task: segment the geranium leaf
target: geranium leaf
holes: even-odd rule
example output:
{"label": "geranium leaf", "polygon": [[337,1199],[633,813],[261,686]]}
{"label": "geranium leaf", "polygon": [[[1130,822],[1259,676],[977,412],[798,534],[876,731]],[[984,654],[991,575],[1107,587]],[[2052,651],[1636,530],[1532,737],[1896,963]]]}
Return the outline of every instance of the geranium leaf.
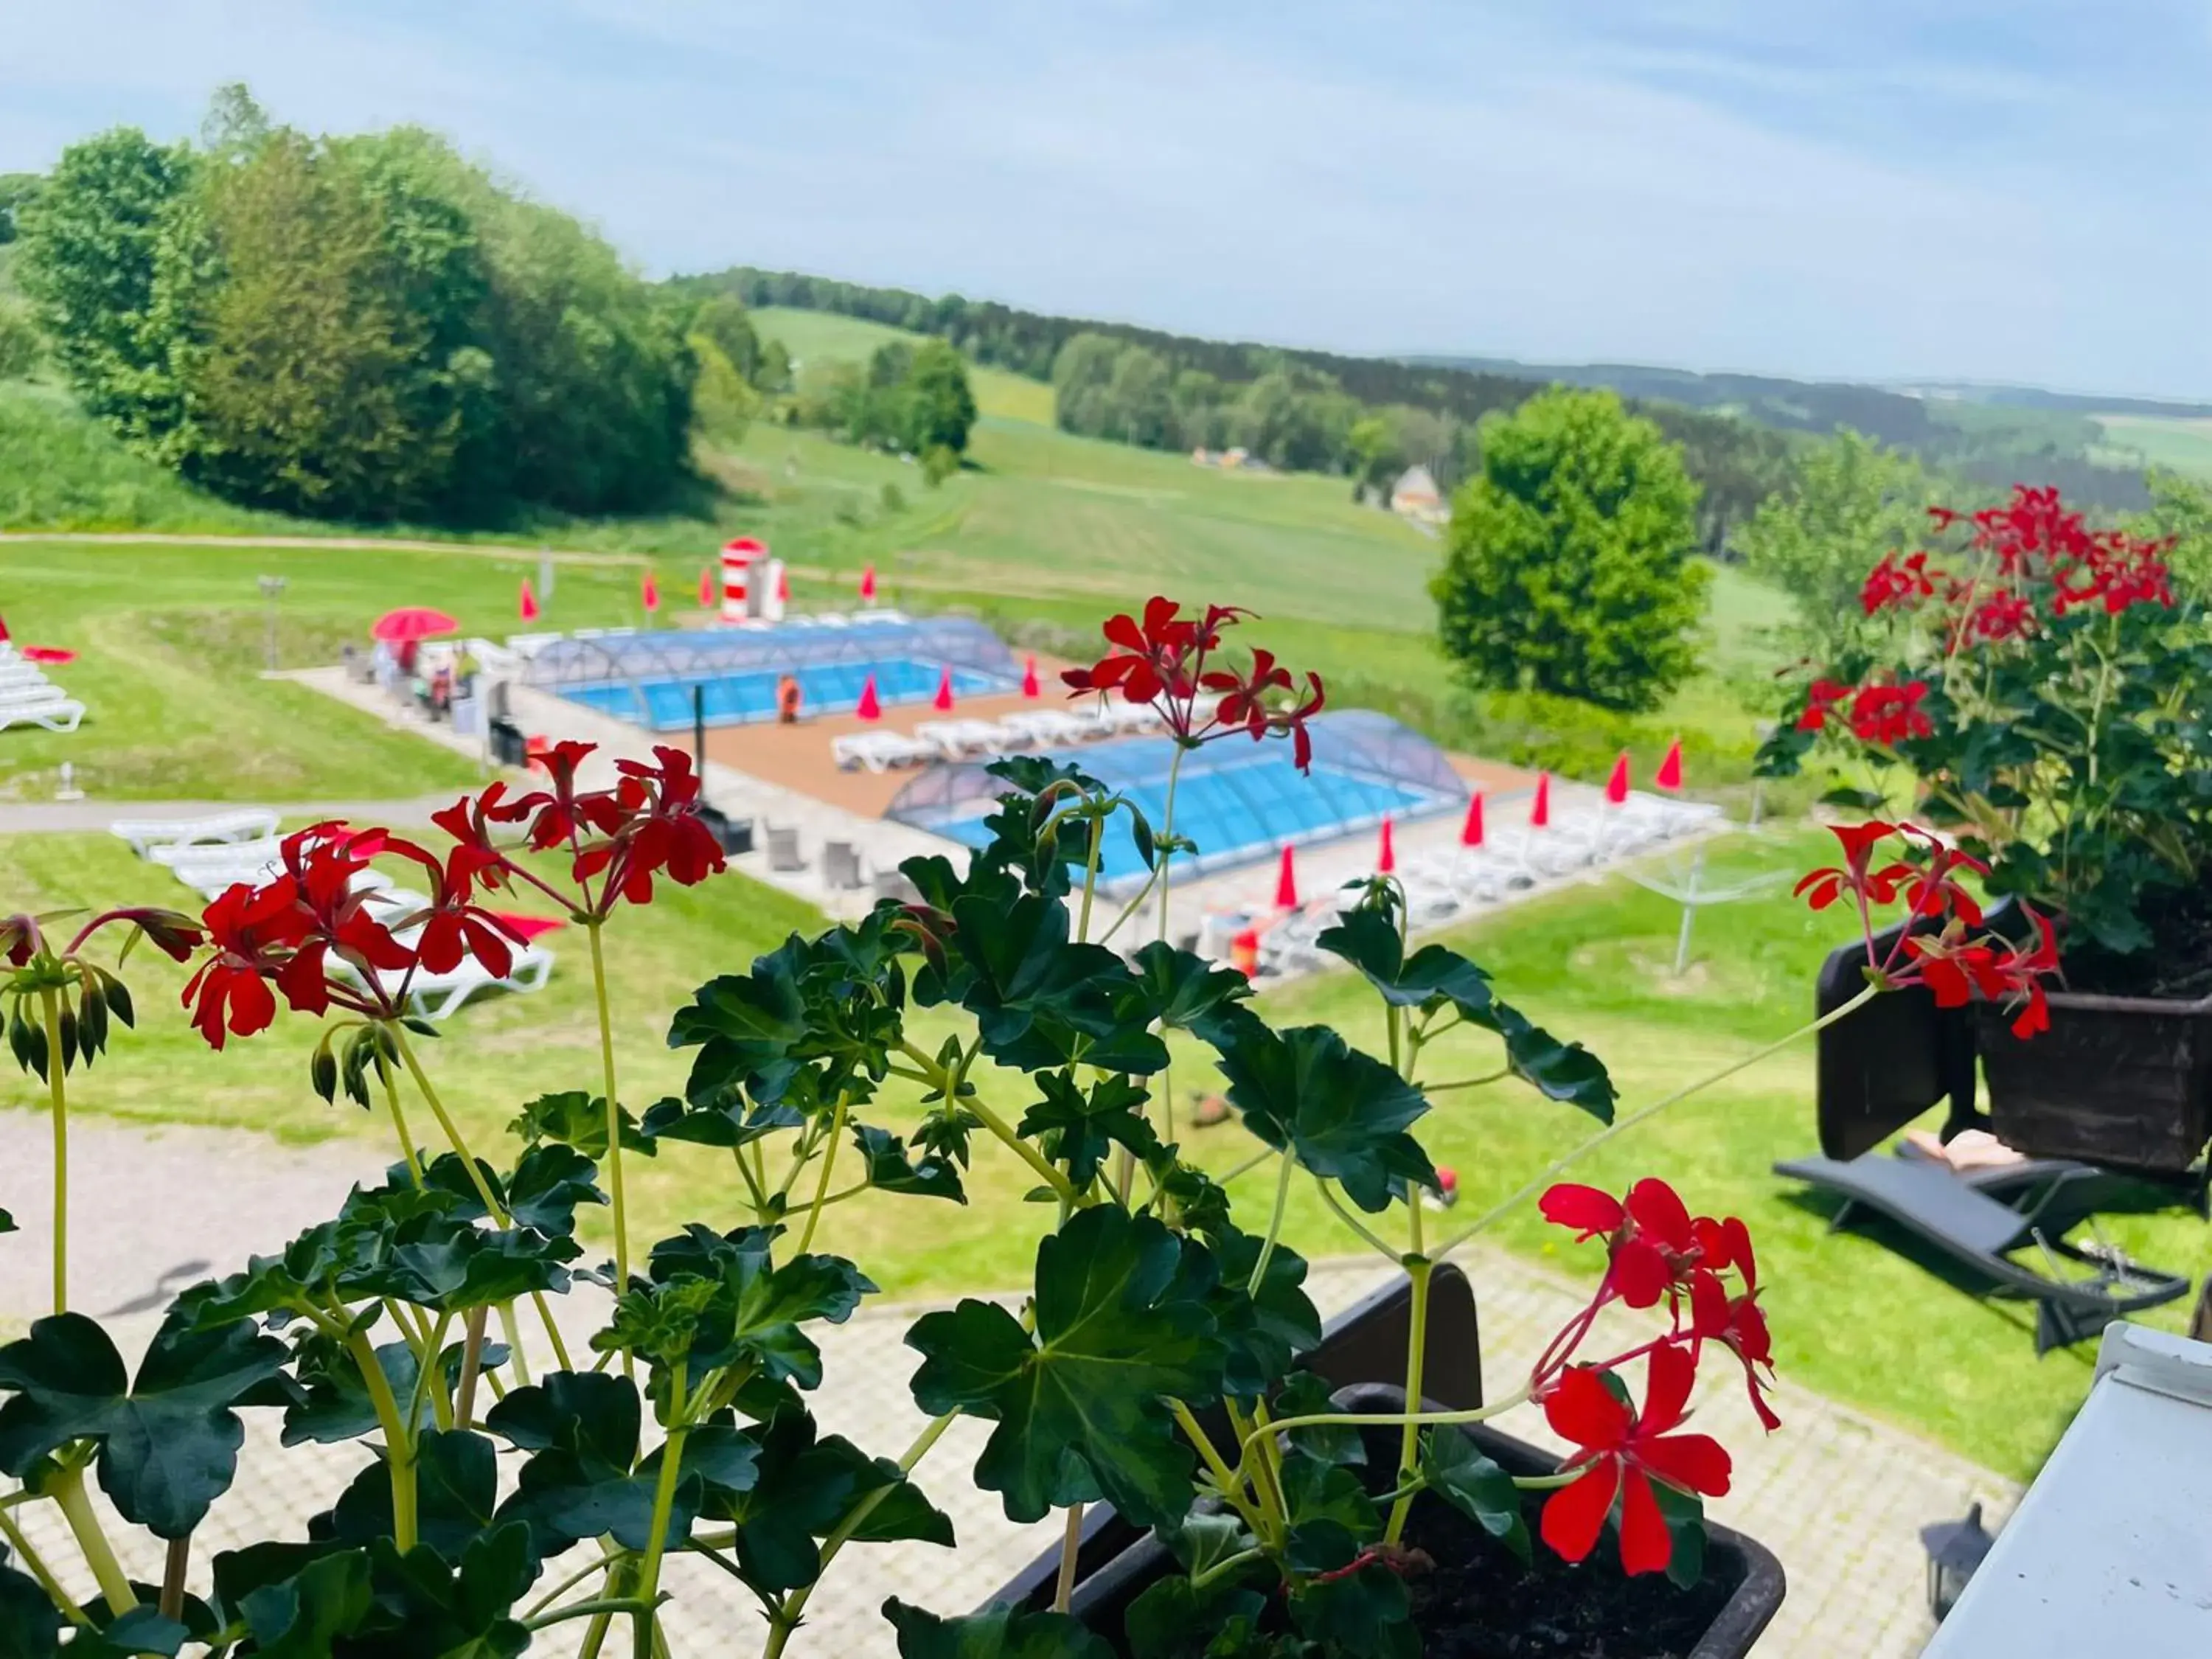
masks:
{"label": "geranium leaf", "polygon": [[0,1562],[0,1652],[25,1659],[52,1659],[58,1654],[62,1616],[36,1580]]}
{"label": "geranium leaf", "polygon": [[749,1103],[737,1089],[729,1089],[703,1105],[670,1098],[658,1103],[646,1112],[642,1131],[657,1140],[676,1140],[722,1148],[735,1148],[777,1131],[799,1127],[805,1121],[800,1113],[786,1105],[754,1106]]}
{"label": "geranium leaf", "polygon": [[743,1491],[710,1485],[701,1512],[712,1519],[733,1522],[738,1532],[733,1548],[746,1583],[765,1598],[812,1583],[821,1574],[819,1541],[836,1528],[858,1498],[888,1487],[853,1538],[860,1543],[918,1540],[951,1547],[954,1539],[951,1523],[889,1459],[872,1457],[841,1437],[818,1437],[816,1422],[802,1407],[793,1405],[775,1410],[758,1431],[760,1448],[753,1484]]}
{"label": "geranium leaf", "polygon": [[13,1232],[19,1230],[10,1213],[3,1208],[0,1208],[0,1234]]}
{"label": "geranium leaf", "polygon": [[1430,1431],[1421,1443],[1420,1470],[1430,1489],[1483,1527],[1489,1534],[1503,1541],[1525,1565],[1531,1560],[1531,1545],[1523,1515],[1522,1494],[1508,1473],[1480,1450],[1470,1436],[1447,1425]]}
{"label": "geranium leaf", "polygon": [[1507,1004],[1493,1004],[1498,1029],[1505,1040],[1508,1059],[1515,1073],[1549,1098],[1575,1105],[1606,1125],[1613,1121],[1618,1094],[1602,1062],[1578,1042],[1561,1041],[1530,1022]]}
{"label": "geranium leaf", "polygon": [[379,1609],[371,1623],[398,1625],[374,1650],[380,1656],[405,1653],[438,1656],[436,1659],[514,1659],[530,1645],[530,1632],[511,1611],[538,1575],[527,1527],[507,1523],[470,1540],[455,1566],[425,1543],[401,1555],[388,1539],[378,1539],[370,1548]]}
{"label": "geranium leaf", "polygon": [[[498,1479],[494,1445],[487,1437],[471,1431],[429,1430],[418,1436],[416,1464],[420,1541],[448,1562],[458,1560],[470,1542],[489,1528],[498,1504]],[[381,1458],[358,1473],[331,1511],[329,1535],[347,1547],[366,1546],[392,1534],[392,1478]]]}
{"label": "geranium leaf", "polygon": [[668,1038],[670,1048],[700,1046],[685,1092],[695,1102],[708,1100],[731,1085],[743,1085],[757,1094],[756,1084],[769,1084],[768,1096],[791,1068],[790,1052],[807,1034],[806,1005],[799,981],[809,951],[805,941],[794,933],[779,950],[758,957],[747,975],[724,975],[698,988],[692,1003],[675,1014]]}
{"label": "geranium leaf", "polygon": [[1111,1074],[1097,1079],[1086,1093],[1077,1081],[1073,1069],[1040,1073],[1035,1079],[1046,1097],[1029,1109],[1016,1127],[1021,1135],[1043,1137],[1048,1156],[1067,1164],[1070,1178],[1079,1190],[1089,1186],[1114,1146],[1125,1146],[1138,1157],[1147,1157],[1158,1146],[1158,1138],[1142,1111],[1150,1098],[1146,1091],[1127,1077]]}
{"label": "geranium leaf", "polygon": [[18,1476],[68,1441],[88,1437],[100,1442],[98,1479],[124,1518],[168,1539],[187,1536],[233,1480],[244,1430],[234,1407],[285,1403],[286,1393],[274,1383],[288,1357],[284,1345],[241,1321],[207,1330],[193,1329],[189,1316],[172,1314],[154,1337],[133,1382],[126,1389],[122,1360],[101,1328],[83,1315],[61,1314],[35,1322],[28,1336],[0,1349],[0,1388],[17,1391],[0,1410],[0,1469]]}
{"label": "geranium leaf", "polygon": [[1370,1659],[1419,1659],[1421,1642],[1410,1619],[1410,1597],[1404,1578],[1380,1561],[1370,1561],[1352,1572],[1310,1582],[1289,1600],[1293,1621],[1300,1632],[1328,1649]]}
{"label": "geranium leaf", "polygon": [[312,1560],[293,1577],[252,1590],[242,1596],[240,1607],[253,1639],[256,1659],[331,1659],[338,1638],[353,1633],[372,1607],[370,1565],[365,1552],[348,1550]]}
{"label": "geranium leaf", "polygon": [[894,1194],[945,1198],[965,1204],[966,1199],[957,1166],[950,1159],[923,1148],[918,1164],[908,1152],[902,1139],[887,1130],[866,1124],[853,1124],[851,1132],[864,1159],[867,1180],[876,1189]]}
{"label": "geranium leaf", "polygon": [[[1348,1425],[1317,1425],[1290,1431],[1288,1438],[1299,1455],[1326,1462],[1358,1466],[1366,1462],[1365,1443],[1357,1426]],[[1279,1420],[1340,1413],[1327,1382],[1311,1372],[1297,1371],[1288,1376],[1279,1392],[1272,1415]]]}
{"label": "geranium leaf", "polygon": [[1134,956],[1137,979],[1155,1018],[1167,1027],[1187,1030],[1216,1048],[1224,1047],[1258,1019],[1246,1005],[1254,993],[1249,978],[1232,969],[1217,968],[1205,957],[1157,940],[1146,944]]}
{"label": "geranium leaf", "polygon": [[[604,1373],[555,1372],[538,1383],[513,1390],[487,1413],[486,1426],[516,1447],[533,1453],[522,1467],[516,1492],[498,1507],[498,1519],[527,1522],[540,1557],[550,1556],[582,1539],[610,1534],[629,1549],[644,1549],[651,1537],[655,1480],[635,1467],[642,1407],[635,1384],[625,1378]],[[696,1484],[687,1497],[680,1484],[671,1535],[686,1536],[699,1498]]]}
{"label": "geranium leaf", "polygon": [[982,1613],[945,1619],[893,1598],[884,1603],[884,1613],[897,1631],[899,1659],[1115,1659],[1112,1647],[1071,1616],[1053,1613],[1024,1613],[1002,1608]]}
{"label": "geranium leaf", "polygon": [[1204,1305],[1177,1292],[1181,1243],[1158,1221],[1103,1205],[1079,1212],[1038,1246],[1033,1338],[1003,1306],[971,1299],[917,1321],[906,1339],[925,1358],[911,1385],[918,1405],[931,1416],[955,1409],[998,1422],[976,1467],[977,1484],[1000,1493],[1010,1519],[1035,1521],[1055,1507],[1104,1498],[1139,1526],[1171,1524],[1189,1508],[1194,1453],[1176,1435],[1164,1398],[1202,1404],[1220,1394],[1224,1352]]}
{"label": "geranium leaf", "polygon": [[1662,1481],[1652,1480],[1650,1487],[1669,1533],[1672,1546],[1666,1573],[1670,1581],[1684,1589],[1696,1586],[1703,1576],[1707,1540],[1702,1499],[1694,1493],[1680,1491]]}
{"label": "geranium leaf", "polygon": [[1196,1589],[1189,1577],[1171,1576],[1152,1584],[1130,1604],[1123,1620],[1132,1659],[1211,1659],[1211,1656],[1263,1653],[1255,1640],[1258,1620],[1267,1607],[1267,1598],[1255,1589],[1236,1587],[1229,1576]]}
{"label": "geranium leaf", "polygon": [[1249,1284],[1263,1242],[1230,1228],[1216,1233],[1206,1244],[1186,1238],[1183,1248],[1185,1273],[1192,1276],[1225,1348],[1224,1391],[1239,1399],[1264,1398],[1288,1370],[1295,1355],[1317,1346],[1322,1335],[1319,1314],[1303,1290],[1308,1264],[1296,1252],[1279,1244],[1255,1291]]}
{"label": "geranium leaf", "polygon": [[[592,1096],[580,1090],[543,1096],[527,1103],[508,1127],[510,1132],[533,1146],[550,1141],[572,1146],[594,1162],[605,1158],[608,1144],[605,1097]],[[643,1131],[627,1107],[619,1109],[621,1145],[626,1150],[653,1157],[658,1149],[653,1137]]]}
{"label": "geranium leaf", "polygon": [[1356,1205],[1372,1212],[1388,1207],[1393,1180],[1437,1188],[1437,1178],[1429,1158],[1404,1130],[1427,1109],[1422,1096],[1387,1066],[1350,1048],[1340,1036],[1325,1026],[1302,1026],[1276,1033],[1260,1027],[1248,1033],[1221,1055],[1220,1067],[1230,1081],[1229,1099],[1243,1113],[1248,1128],[1272,1146],[1294,1148],[1301,1164],[1318,1176],[1339,1181]]}

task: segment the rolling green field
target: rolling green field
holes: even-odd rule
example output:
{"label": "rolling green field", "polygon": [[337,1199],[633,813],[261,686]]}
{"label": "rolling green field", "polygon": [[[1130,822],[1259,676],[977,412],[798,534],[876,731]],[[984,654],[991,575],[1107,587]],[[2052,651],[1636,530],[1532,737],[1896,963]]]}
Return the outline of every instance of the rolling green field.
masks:
{"label": "rolling green field", "polygon": [[2161,466],[2203,478],[2212,478],[2212,419],[2123,415],[2100,415],[2094,417],[2102,429],[2104,442],[2092,458],[2113,464]]}
{"label": "rolling green field", "polygon": [[[1769,1174],[1771,1162],[1812,1150],[1812,1049],[1803,1043],[1755,1064],[1604,1147],[1576,1173],[1615,1190],[1649,1173],[1673,1181],[1696,1210],[1744,1216],[1753,1230],[1782,1374],[1797,1383],[1925,1431],[1999,1471],[2024,1476],[2035,1468],[2086,1389],[2094,1346],[2034,1358],[2032,1317],[2018,1305],[1983,1300],[1890,1232],[1828,1234],[1828,1206]],[[1629,1109],[1780,1039],[1807,1018],[1812,969],[1843,935],[1833,916],[1814,916],[1782,890],[1705,919],[1688,974],[1668,977],[1679,912],[1666,901],[1620,878],[1513,908],[1451,936],[1493,972],[1501,994],[1608,1060]],[[380,1157],[390,1133],[383,1118],[319,1102],[307,1086],[313,1023],[287,1013],[270,1031],[215,1055],[185,1025],[176,1000],[184,972],[149,951],[131,959],[141,1024],[74,1085],[81,1109],[137,1119],[232,1124],[296,1138],[361,1137]],[[733,874],[621,916],[608,937],[625,1098],[642,1104],[679,1085],[685,1061],[663,1042],[670,1013],[696,984],[820,921],[795,902]],[[596,1030],[579,942],[557,931],[546,940],[559,960],[548,988],[532,997],[477,1003],[450,1023],[428,1061],[476,1149],[496,1157],[503,1127],[526,1099],[597,1079]],[[840,1207],[825,1220],[825,1247],[859,1256],[890,1295],[910,1297],[1023,1283],[1037,1231],[1006,1224],[1031,1176],[988,1143],[979,1147],[969,1185],[983,1200],[965,1207],[872,1196]],[[1579,1114],[1507,1085],[1441,1096],[1416,1133],[1435,1158],[1457,1170],[1470,1216],[1510,1193],[1595,1127]],[[0,890],[12,907],[175,902],[183,890],[105,836],[0,837]],[[687,1219],[726,1217],[730,1178],[718,1152],[675,1146],[629,1176],[640,1235],[651,1238]],[[1384,1038],[1364,982],[1335,973],[1274,990],[1263,1005],[1277,1024],[1325,1021],[1373,1052]],[[2180,1272],[2199,1265],[2203,1224],[2174,1212],[2108,1218],[2108,1234],[2138,1257]],[[1498,1242],[1572,1274],[1591,1261],[1524,1207],[1498,1226]],[[1304,1187],[1294,1187],[1285,1237],[1308,1255],[1347,1255],[1358,1247]],[[1772,842],[1742,839],[1724,856],[1741,866],[1792,870],[1832,855],[1832,842],[1818,832]],[[1495,1066],[1486,1038],[1456,1033],[1440,1041],[1423,1069],[1431,1078],[1478,1075]],[[1222,1171],[1253,1150],[1241,1129],[1224,1127],[1186,1135],[1200,1162]],[[1179,1109],[1220,1081],[1205,1052],[1182,1048],[1171,1081]],[[11,1068],[0,1076],[0,1106],[33,1107],[33,1086]],[[1012,1079],[978,1076],[985,1099],[1018,1112]],[[902,1124],[918,1103],[887,1092],[885,1120]],[[927,1046],[943,1034],[933,1015],[913,1018]],[[1264,1178],[1247,1177],[1244,1205],[1265,1203]],[[2170,1307],[2154,1320],[2177,1328],[2184,1314]]]}

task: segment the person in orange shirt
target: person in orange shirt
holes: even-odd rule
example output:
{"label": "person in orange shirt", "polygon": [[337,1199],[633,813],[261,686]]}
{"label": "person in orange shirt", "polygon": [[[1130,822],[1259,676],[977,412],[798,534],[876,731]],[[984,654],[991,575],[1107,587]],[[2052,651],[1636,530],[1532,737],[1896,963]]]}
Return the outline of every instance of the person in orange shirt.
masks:
{"label": "person in orange shirt", "polygon": [[780,677],[776,689],[777,717],[780,724],[795,724],[799,714],[802,699],[801,689],[796,678],[787,673]]}

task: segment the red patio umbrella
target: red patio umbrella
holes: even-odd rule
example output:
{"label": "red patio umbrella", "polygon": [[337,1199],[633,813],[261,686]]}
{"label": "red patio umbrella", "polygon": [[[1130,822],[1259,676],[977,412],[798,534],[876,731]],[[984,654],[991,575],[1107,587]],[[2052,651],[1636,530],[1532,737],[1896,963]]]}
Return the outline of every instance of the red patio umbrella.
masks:
{"label": "red patio umbrella", "polygon": [[455,632],[459,625],[455,618],[442,611],[425,607],[410,607],[392,611],[378,618],[371,629],[372,637],[385,643],[401,644]]}
{"label": "red patio umbrella", "polygon": [[1654,786],[1662,791],[1677,792],[1683,787],[1682,749],[1680,738],[1676,737],[1671,742],[1655,775]]}
{"label": "red patio umbrella", "polygon": [[1395,866],[1392,818],[1386,814],[1381,821],[1376,871],[1378,874],[1389,874],[1395,872]]}
{"label": "red patio umbrella", "polygon": [[698,586],[699,605],[703,609],[713,609],[716,601],[716,591],[714,566],[702,567]]}
{"label": "red patio umbrella", "polygon": [[948,665],[941,669],[939,683],[933,700],[933,707],[939,711],[951,712],[955,707],[952,672]]}
{"label": "red patio umbrella", "polygon": [[876,598],[877,587],[876,569],[872,562],[865,565],[859,584],[859,597],[866,604],[872,605]]}
{"label": "red patio umbrella", "polygon": [[0,620],[0,642],[7,642],[11,637],[3,618]]}
{"label": "red patio umbrella", "polygon": [[1295,909],[1299,902],[1296,878],[1293,848],[1286,844],[1282,849],[1275,898],[1278,909]]}
{"label": "red patio umbrella", "polygon": [[1605,787],[1605,799],[1614,806],[1625,805],[1630,794],[1630,757],[1627,750],[1623,750],[1617,758]]}
{"label": "red patio umbrella", "polygon": [[1476,791],[1471,798],[1460,836],[1461,846],[1467,848],[1479,848],[1483,844],[1485,836],[1484,816],[1484,798],[1481,791]]}
{"label": "red patio umbrella", "polygon": [[791,595],[787,567],[779,563],[776,568],[775,599],[779,604],[789,604]]}
{"label": "red patio umbrella", "polygon": [[521,580],[519,595],[519,616],[524,623],[536,622],[540,613],[540,608],[529,579],[526,577]]}
{"label": "red patio umbrella", "polygon": [[1535,790],[1529,818],[1529,827],[1540,829],[1547,827],[1549,820],[1549,773],[1541,773],[1539,777]]}
{"label": "red patio umbrella", "polygon": [[1025,698],[1035,699],[1041,696],[1041,684],[1036,657],[1032,653],[1026,657],[1024,673],[1021,684],[1022,694]]}
{"label": "red patio umbrella", "polygon": [[874,675],[871,674],[866,677],[854,712],[857,718],[864,721],[874,721],[881,718],[882,711]]}
{"label": "red patio umbrella", "polygon": [[648,613],[656,613],[660,607],[660,596],[654,574],[649,568],[644,572],[641,581],[641,600],[644,610]]}

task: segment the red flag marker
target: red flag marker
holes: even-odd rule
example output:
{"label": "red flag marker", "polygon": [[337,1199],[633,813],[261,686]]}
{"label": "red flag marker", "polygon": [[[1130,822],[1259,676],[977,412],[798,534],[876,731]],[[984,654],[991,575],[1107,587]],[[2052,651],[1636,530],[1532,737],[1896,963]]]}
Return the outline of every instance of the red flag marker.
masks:
{"label": "red flag marker", "polygon": [[1484,812],[1484,797],[1480,790],[1472,795],[1461,833],[1460,842],[1464,848],[1479,848],[1483,845],[1485,837]]}
{"label": "red flag marker", "polygon": [[865,566],[860,580],[859,597],[864,603],[872,605],[875,599],[877,592],[877,580],[875,568],[872,562]]}
{"label": "red flag marker", "polygon": [[1529,819],[1529,827],[1540,829],[1547,827],[1549,820],[1549,773],[1541,773],[1539,777],[1534,793]]}
{"label": "red flag marker", "polygon": [[1654,786],[1662,791],[1677,792],[1682,788],[1683,778],[1681,741],[1677,736],[1670,744],[1655,775]]}
{"label": "red flag marker", "polygon": [[1293,848],[1286,844],[1282,850],[1275,899],[1276,908],[1285,910],[1296,908],[1299,902],[1296,878]]}
{"label": "red flag marker", "polygon": [[702,609],[712,609],[717,602],[714,566],[702,567],[698,586],[698,601]]}
{"label": "red flag marker", "polygon": [[1392,818],[1386,814],[1381,821],[1376,871],[1380,874],[1389,874],[1395,872],[1395,863]]}
{"label": "red flag marker", "polygon": [[788,604],[791,597],[787,567],[778,564],[775,598],[780,604]]}
{"label": "red flag marker", "polygon": [[6,642],[9,641],[11,636],[3,619],[0,619],[0,642]]}
{"label": "red flag marker", "polygon": [[933,701],[933,707],[939,711],[951,712],[955,707],[952,672],[948,665],[942,668],[939,684]]}
{"label": "red flag marker", "polygon": [[1630,794],[1630,757],[1625,750],[1616,759],[1605,788],[1605,799],[1614,805],[1625,805]]}
{"label": "red flag marker", "polygon": [[871,673],[866,679],[854,713],[859,719],[864,721],[874,721],[881,718],[882,711],[874,676]]}
{"label": "red flag marker", "polygon": [[654,573],[649,568],[643,574],[641,584],[641,600],[644,610],[648,613],[656,613],[660,607],[660,595]]}
{"label": "red flag marker", "polygon": [[1022,695],[1026,698],[1034,699],[1041,696],[1041,684],[1036,657],[1032,653],[1027,657],[1021,686]]}
{"label": "red flag marker", "polygon": [[519,613],[521,620],[526,623],[535,622],[539,617],[539,607],[529,579],[526,576],[520,582],[519,602]]}

